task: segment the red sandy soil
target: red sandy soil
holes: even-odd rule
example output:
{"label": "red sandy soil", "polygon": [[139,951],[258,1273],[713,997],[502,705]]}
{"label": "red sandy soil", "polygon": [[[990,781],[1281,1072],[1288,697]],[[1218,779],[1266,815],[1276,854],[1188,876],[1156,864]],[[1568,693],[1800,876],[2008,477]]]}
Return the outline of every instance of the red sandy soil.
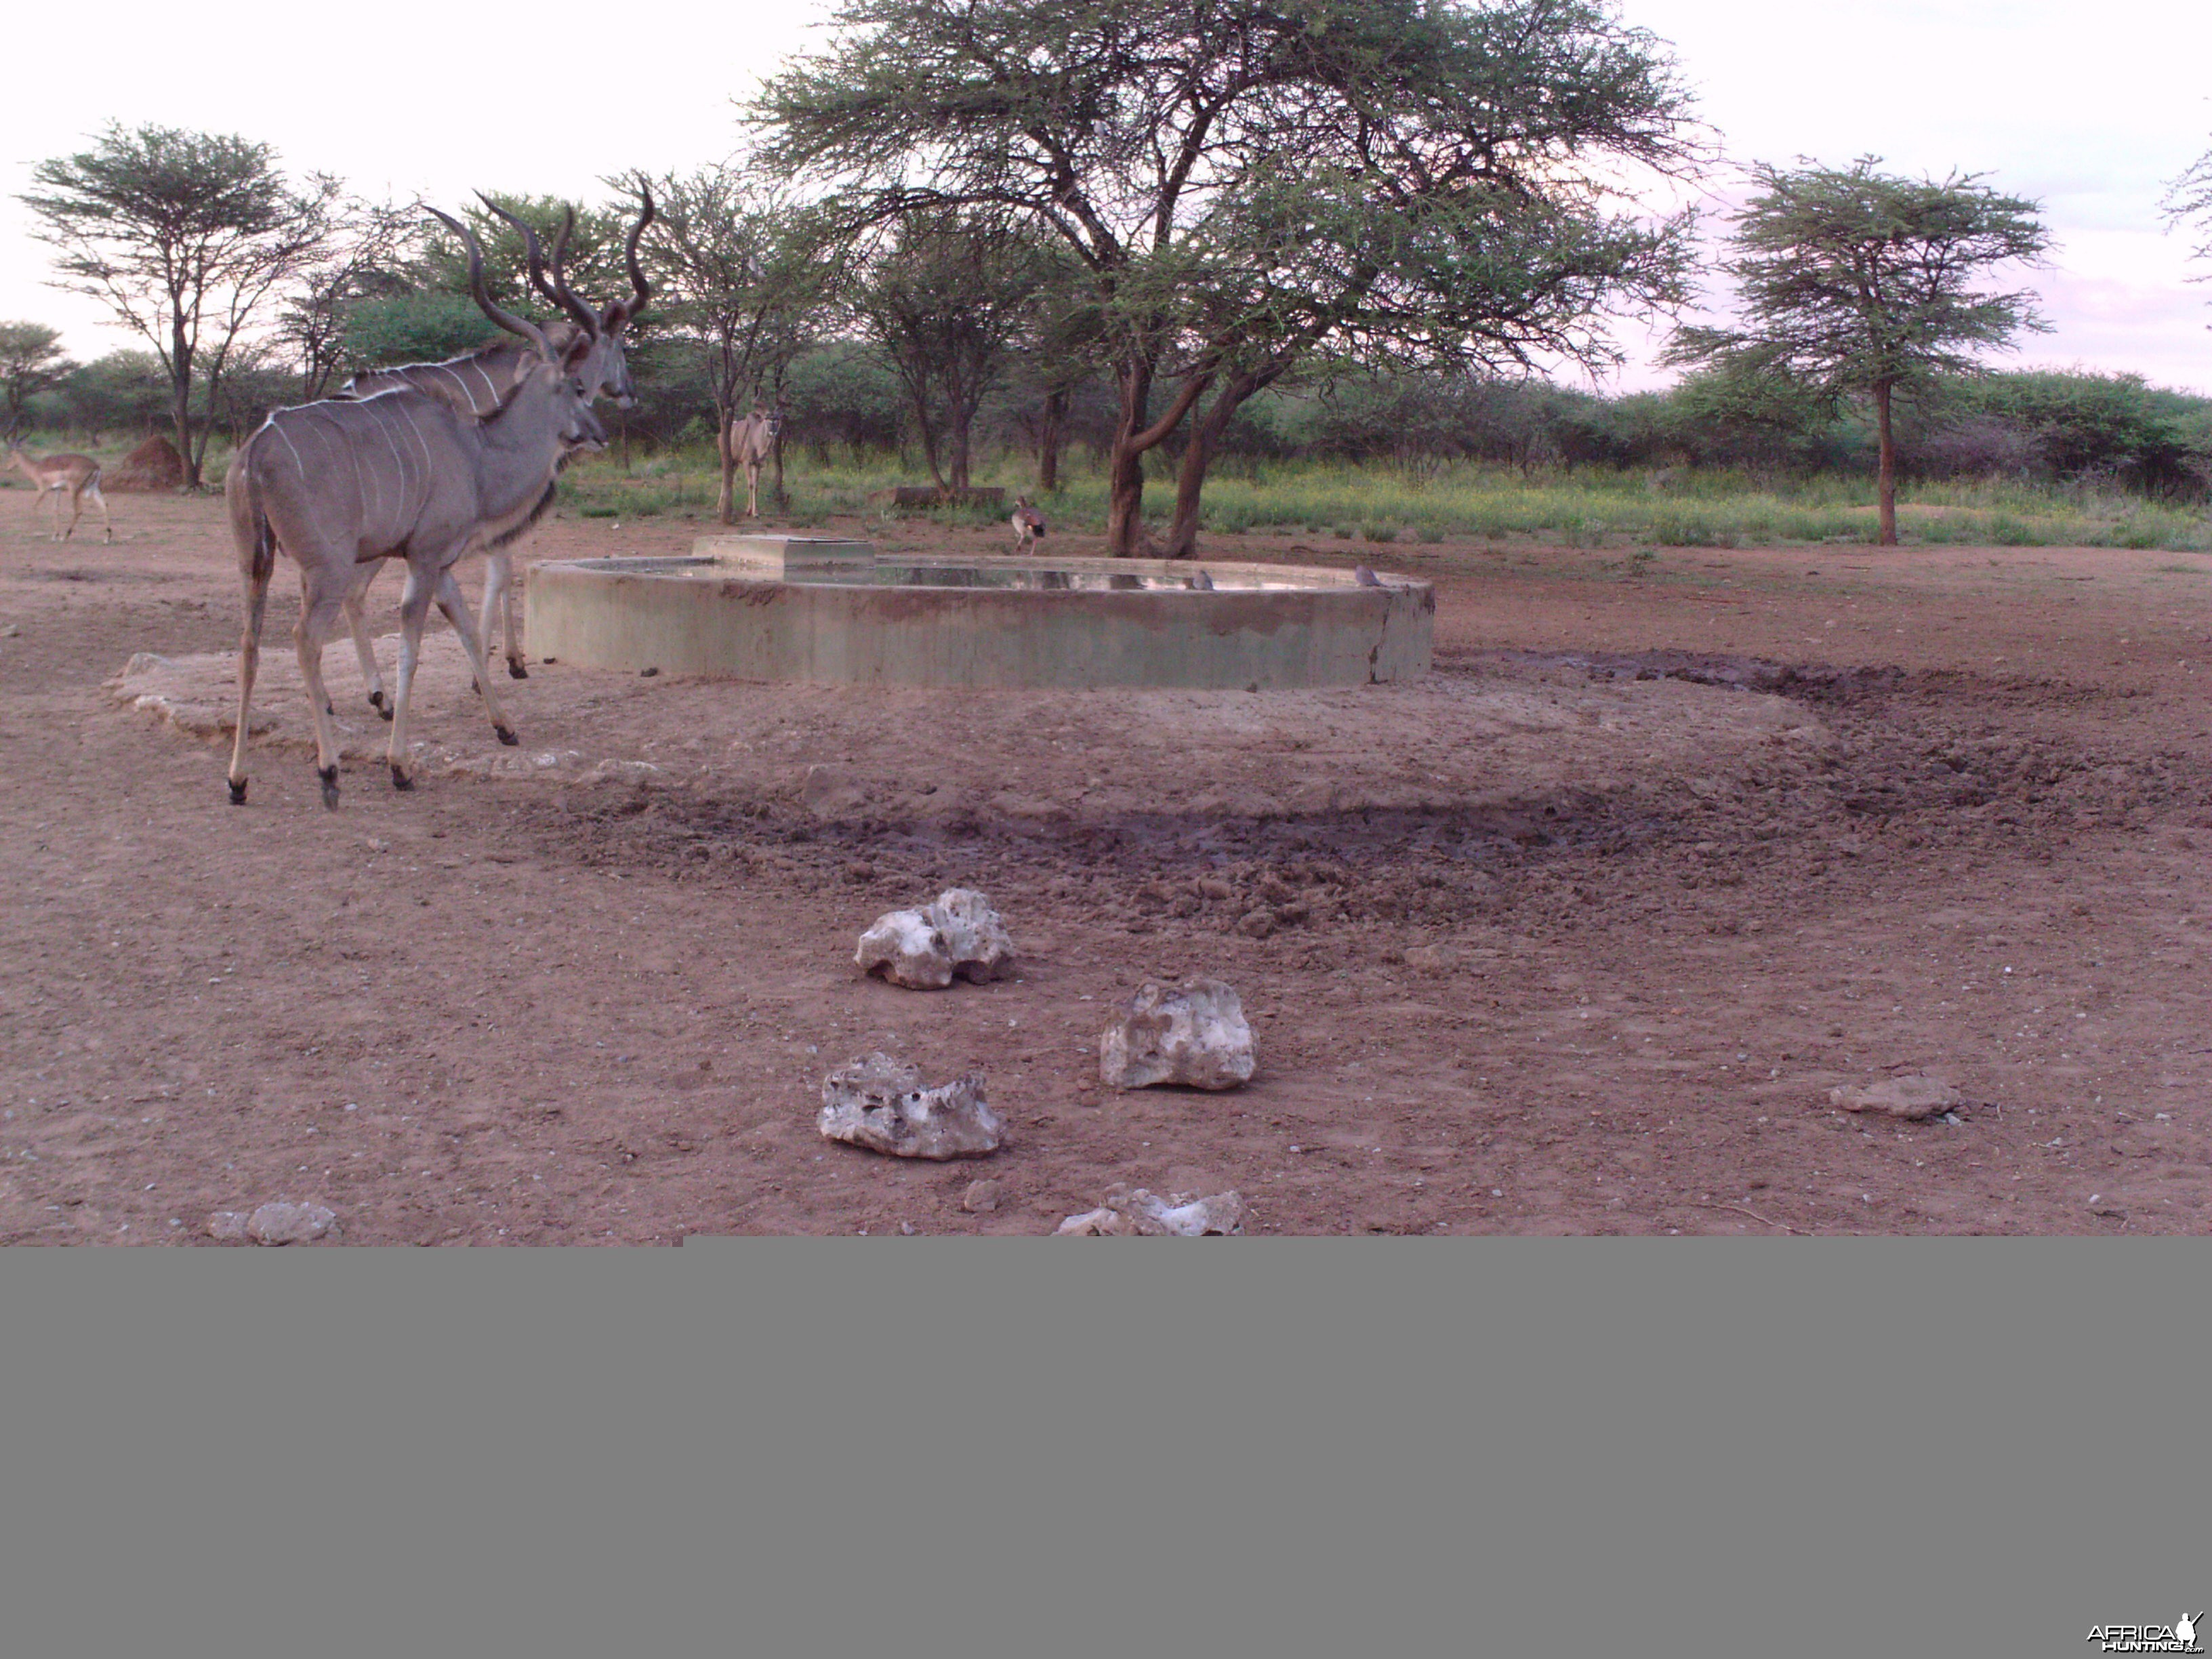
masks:
{"label": "red sandy soil", "polygon": [[[290,651],[291,568],[271,608],[250,805],[228,805],[218,740],[240,611],[219,500],[121,500],[118,544],[57,544],[0,514],[0,826],[13,875],[0,932],[0,1240],[204,1243],[208,1215],[281,1198],[328,1203],[349,1243],[662,1242],[725,1232],[1044,1232],[1115,1184],[1245,1195],[1253,1232],[2203,1232],[2211,1156],[2212,556],[2101,550],[1668,550],[1656,561],[1523,544],[1374,548],[1225,537],[1221,557],[1374,563],[1437,583],[1437,672],[1420,685],[1301,694],[896,692],[645,679],[542,665],[501,690],[524,746],[499,748],[447,636],[419,684],[420,787],[396,795],[344,641],[325,660],[349,739],[341,809],[320,809]],[[1010,1143],[988,1161],[916,1165],[821,1141],[812,1126],[824,1072],[878,1047],[914,1059],[931,1080],[980,1068]],[[1237,986],[1258,1031],[1260,1075],[1238,1093],[1099,1091],[1096,1035],[1143,978],[1203,973]],[[1018,980],[921,994],[854,976],[852,943],[875,915],[958,884],[988,894],[1024,953]],[[1958,1123],[1870,1121],[1830,1109],[1830,1088],[1930,1072],[1963,1092]],[[681,551],[707,525],[553,520],[525,556]],[[1000,550],[1001,538],[850,525],[883,544]],[[962,1210],[970,1181],[1005,1189],[995,1212]],[[388,631],[396,573],[374,594]]]}

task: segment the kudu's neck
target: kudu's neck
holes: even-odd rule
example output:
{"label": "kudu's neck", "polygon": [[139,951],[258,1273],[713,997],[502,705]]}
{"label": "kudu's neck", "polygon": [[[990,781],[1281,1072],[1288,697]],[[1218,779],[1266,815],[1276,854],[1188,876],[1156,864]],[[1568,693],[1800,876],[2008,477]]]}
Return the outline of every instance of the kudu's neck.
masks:
{"label": "kudu's neck", "polygon": [[500,411],[483,421],[479,428],[483,441],[481,475],[488,507],[497,514],[534,503],[554,477],[568,447],[566,435],[574,418],[574,401],[568,391],[568,378],[539,363],[524,365],[522,383]]}

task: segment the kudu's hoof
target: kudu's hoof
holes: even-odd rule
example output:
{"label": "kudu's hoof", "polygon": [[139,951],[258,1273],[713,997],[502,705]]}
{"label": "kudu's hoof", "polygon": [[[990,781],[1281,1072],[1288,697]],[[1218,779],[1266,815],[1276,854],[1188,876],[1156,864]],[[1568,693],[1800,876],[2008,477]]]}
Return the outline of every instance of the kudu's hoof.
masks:
{"label": "kudu's hoof", "polygon": [[471,694],[482,696],[482,687],[480,682],[472,678],[471,684]]}
{"label": "kudu's hoof", "polygon": [[529,678],[526,667],[520,661],[510,659],[507,665],[510,678],[520,680]]}
{"label": "kudu's hoof", "polygon": [[336,766],[326,769],[318,769],[318,776],[320,782],[323,803],[327,810],[336,810],[339,801],[338,771]]}
{"label": "kudu's hoof", "polygon": [[391,706],[381,690],[373,690],[368,695],[368,700],[372,707],[385,714],[386,718],[389,719]]}
{"label": "kudu's hoof", "polygon": [[241,806],[246,803],[247,793],[247,780],[228,780],[230,804],[235,806]]}
{"label": "kudu's hoof", "polygon": [[512,730],[504,726],[497,726],[495,732],[498,740],[502,746],[518,746],[520,740],[518,735]]}
{"label": "kudu's hoof", "polygon": [[390,766],[391,777],[393,787],[399,791],[410,791],[415,787],[412,778],[397,763]]}

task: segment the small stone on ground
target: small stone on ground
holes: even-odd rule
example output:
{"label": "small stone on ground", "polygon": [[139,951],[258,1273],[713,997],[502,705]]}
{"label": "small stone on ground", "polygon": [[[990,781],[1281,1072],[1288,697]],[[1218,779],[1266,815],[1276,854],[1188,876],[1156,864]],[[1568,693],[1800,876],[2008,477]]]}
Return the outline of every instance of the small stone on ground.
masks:
{"label": "small stone on ground", "polygon": [[1870,1085],[1841,1086],[1830,1091],[1830,1102],[1840,1110],[1856,1113],[1873,1113],[1908,1121],[1922,1121],[1960,1104],[1962,1097],[1957,1089],[1929,1075],[1911,1074]]}
{"label": "small stone on ground", "polygon": [[1226,1236],[1242,1233],[1245,1205],[1234,1190],[1202,1197],[1178,1193],[1164,1200],[1146,1189],[1118,1184],[1107,1192],[1103,1207],[1066,1218],[1055,1231],[1055,1236],[1087,1237],[1130,1236],[1177,1237]]}
{"label": "small stone on ground", "polygon": [[335,1212],[325,1206],[278,1201],[261,1205],[252,1212],[246,1224],[246,1234],[264,1245],[283,1245],[309,1242],[322,1237],[330,1231],[336,1218]]}

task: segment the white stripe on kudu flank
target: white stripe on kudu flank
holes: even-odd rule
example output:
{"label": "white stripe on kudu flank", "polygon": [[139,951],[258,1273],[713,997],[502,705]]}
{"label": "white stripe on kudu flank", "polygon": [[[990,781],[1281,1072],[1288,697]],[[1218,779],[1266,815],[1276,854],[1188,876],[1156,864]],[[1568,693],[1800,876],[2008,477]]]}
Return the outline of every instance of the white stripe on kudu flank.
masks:
{"label": "white stripe on kudu flank", "polygon": [[416,410],[410,407],[404,410],[409,429],[421,452],[426,471],[426,495],[434,477],[434,467],[428,445],[416,420]]}
{"label": "white stripe on kudu flank", "polygon": [[380,409],[374,411],[376,428],[392,454],[399,471],[400,505],[404,507],[410,482],[406,459],[389,431],[385,410]]}
{"label": "white stripe on kudu flank", "polygon": [[295,465],[303,478],[307,476],[306,464],[291,439],[282,426],[277,424],[273,413],[266,423],[283,442],[292,457]]}

